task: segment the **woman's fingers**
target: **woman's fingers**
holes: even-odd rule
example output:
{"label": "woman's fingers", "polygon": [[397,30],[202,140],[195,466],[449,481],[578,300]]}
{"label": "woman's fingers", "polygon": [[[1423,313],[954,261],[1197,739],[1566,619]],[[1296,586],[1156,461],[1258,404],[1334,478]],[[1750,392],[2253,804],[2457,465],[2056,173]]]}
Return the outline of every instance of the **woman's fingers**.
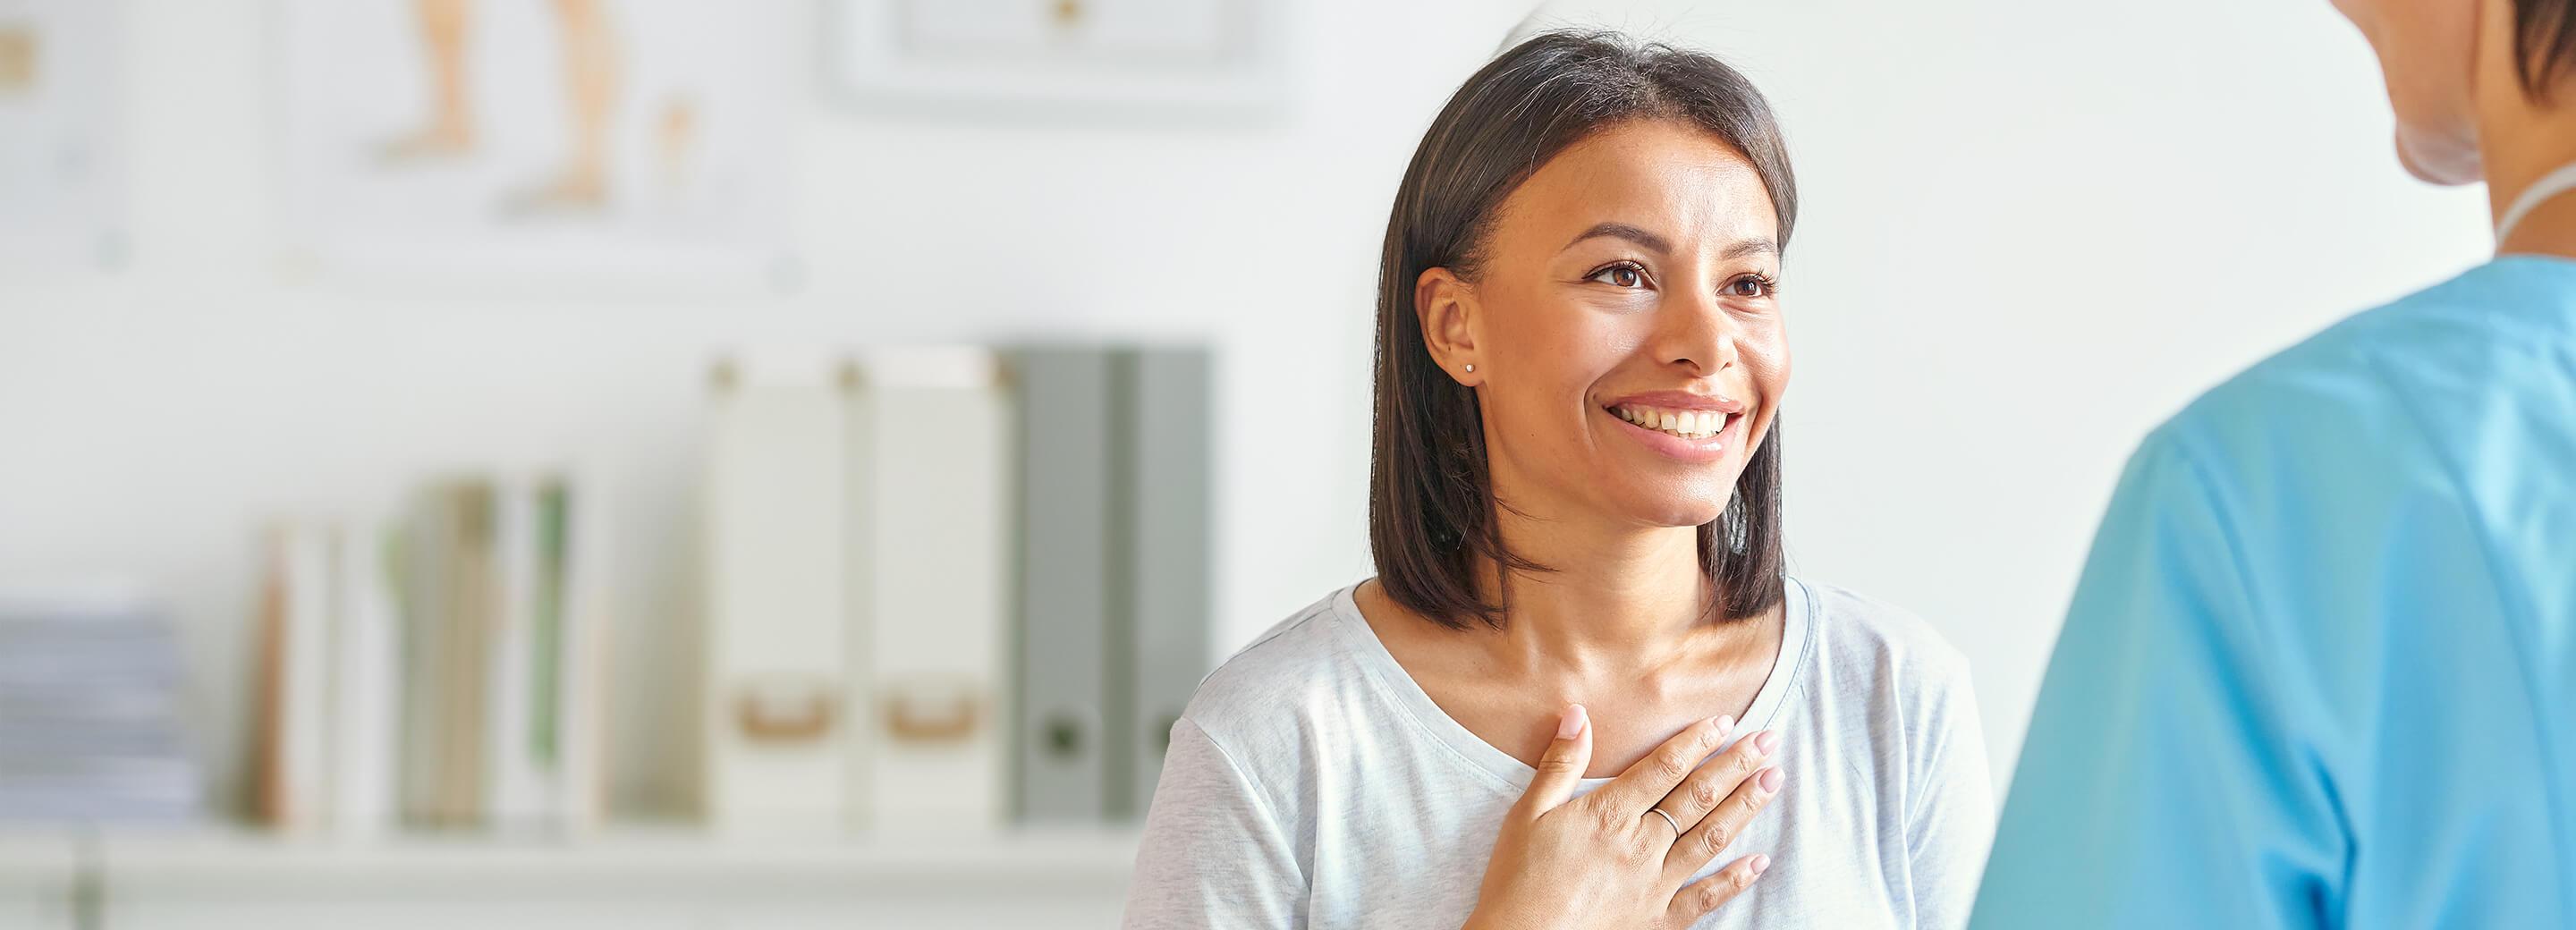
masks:
{"label": "woman's fingers", "polygon": [[1715,758],[1703,764],[1657,803],[1657,807],[1672,817],[1686,831],[1698,823],[1756,773],[1777,750],[1779,738],[1777,732],[1765,730],[1741,738]]}
{"label": "woman's fingers", "polygon": [[[1587,796],[1587,800],[1609,811],[1638,817],[1649,816],[1645,811],[1659,802],[1696,769],[1735,726],[1732,716],[1721,716],[1693,724],[1632,765],[1614,780]],[[1690,822],[1676,819],[1686,829]]]}
{"label": "woman's fingers", "polygon": [[1536,765],[1536,773],[1515,809],[1520,815],[1532,817],[1553,809],[1567,800],[1587,769],[1592,750],[1593,735],[1584,706],[1570,703],[1560,714],[1554,738]]}
{"label": "woman's fingers", "polygon": [[1676,881],[1697,871],[1722,853],[1743,834],[1747,825],[1785,787],[1785,775],[1779,767],[1767,767],[1744,779],[1720,805],[1675,842],[1667,854],[1667,874]]}
{"label": "woman's fingers", "polygon": [[1684,887],[1675,895],[1668,911],[1667,927],[1687,927],[1747,890],[1770,864],[1768,855],[1755,855],[1740,859],[1712,876]]}

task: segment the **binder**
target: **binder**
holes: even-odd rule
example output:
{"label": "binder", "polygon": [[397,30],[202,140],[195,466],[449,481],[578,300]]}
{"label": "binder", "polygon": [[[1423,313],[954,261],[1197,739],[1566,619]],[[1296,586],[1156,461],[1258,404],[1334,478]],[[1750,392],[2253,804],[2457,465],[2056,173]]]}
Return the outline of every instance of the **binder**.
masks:
{"label": "binder", "polygon": [[851,705],[867,750],[849,785],[859,805],[854,825],[885,832],[926,831],[944,835],[1003,826],[1008,805],[1007,735],[1013,710],[1007,678],[1010,595],[1010,401],[992,353],[970,349],[872,353],[850,378],[849,429],[851,629],[861,631],[851,659],[868,686]]}
{"label": "binder", "polygon": [[489,482],[469,479],[438,483],[422,492],[406,539],[405,574],[402,580],[403,720],[401,791],[405,821],[422,827],[480,826],[487,811],[488,695],[494,618],[500,581],[496,550],[496,490]]}
{"label": "binder", "polygon": [[393,555],[387,521],[370,516],[352,521],[336,542],[333,586],[337,609],[331,645],[332,737],[329,782],[333,788],[330,817],[333,832],[346,838],[371,838],[391,832],[396,825],[397,735],[400,731],[402,677],[398,666],[400,625],[392,589]]}
{"label": "binder", "polygon": [[533,484],[509,479],[495,484],[493,511],[493,589],[484,687],[486,751],[482,795],[488,801],[483,820],[492,825],[517,831],[548,825],[551,815],[549,785],[533,750],[538,710],[535,691],[538,590],[538,507]]}
{"label": "binder", "polygon": [[540,764],[550,767],[555,817],[560,827],[576,833],[594,830],[604,822],[606,788],[604,763],[608,681],[606,657],[612,619],[606,595],[610,532],[606,488],[595,474],[578,478],[558,474],[542,481],[539,488],[540,667],[554,669],[551,681],[539,679],[540,728],[534,743]]}
{"label": "binder", "polygon": [[428,489],[417,494],[403,525],[396,554],[400,683],[397,777],[398,816],[405,825],[433,825],[439,821],[443,792],[438,767],[444,749],[442,734],[445,707],[442,692],[447,661],[444,622],[450,593],[447,582],[456,517],[440,490]]}
{"label": "binder", "polygon": [[835,831],[849,816],[845,792],[855,748],[842,714],[849,673],[845,597],[845,418],[842,392],[822,370],[762,369],[720,365],[713,398],[706,499],[706,674],[701,706],[704,812],[711,825],[726,832]]}
{"label": "binder", "polygon": [[1112,520],[1114,567],[1113,661],[1109,678],[1123,723],[1112,730],[1118,756],[1109,813],[1116,818],[1141,817],[1156,785],[1172,729],[1194,688],[1208,670],[1212,620],[1212,362],[1204,348],[1138,348],[1121,353],[1112,376],[1119,422],[1111,428],[1123,458],[1110,499],[1119,511]]}
{"label": "binder", "polygon": [[1110,590],[1107,526],[1113,465],[1110,446],[1111,356],[1104,348],[1049,348],[1019,349],[1009,357],[1010,379],[1020,412],[1017,447],[1019,548],[1015,679],[1021,688],[1012,766],[1017,818],[1029,822],[1097,822],[1107,817],[1109,801],[1107,722]]}
{"label": "binder", "polygon": [[271,566],[263,613],[258,774],[255,810],[264,823],[288,832],[306,832],[324,824],[332,789],[329,780],[330,740],[329,702],[333,532],[324,524],[289,521],[271,531]]}

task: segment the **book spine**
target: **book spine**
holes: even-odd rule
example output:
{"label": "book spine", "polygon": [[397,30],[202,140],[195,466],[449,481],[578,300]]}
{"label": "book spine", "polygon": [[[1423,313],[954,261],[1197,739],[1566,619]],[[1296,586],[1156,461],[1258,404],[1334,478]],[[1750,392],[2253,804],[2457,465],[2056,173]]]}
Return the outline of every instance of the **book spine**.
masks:
{"label": "book spine", "polygon": [[334,729],[332,775],[334,790],[332,822],[335,833],[360,838],[382,835],[394,826],[400,686],[397,662],[399,632],[390,579],[392,568],[386,528],[382,520],[364,519],[351,523],[337,543],[335,592],[339,599],[333,661]]}
{"label": "book spine", "polygon": [[280,730],[279,803],[273,825],[291,832],[308,832],[321,826],[327,813],[330,686],[328,656],[333,600],[331,588],[332,531],[324,525],[298,524],[286,530],[283,555],[286,568],[286,598],[279,672],[284,678],[277,718]]}
{"label": "book spine", "polygon": [[606,744],[609,676],[607,655],[611,641],[613,614],[608,597],[611,534],[607,487],[600,479],[567,480],[556,485],[560,511],[561,600],[554,747],[560,803],[566,828],[579,833],[597,829],[605,820],[607,791]]}
{"label": "book spine", "polygon": [[547,818],[534,750],[535,713],[535,645],[539,559],[536,487],[527,481],[504,481],[495,484],[492,547],[493,586],[489,606],[488,664],[485,671],[485,796],[488,822],[511,830],[543,826]]}
{"label": "book spine", "polygon": [[445,664],[439,689],[444,700],[441,722],[436,821],[441,826],[470,827],[486,824],[492,799],[489,790],[491,669],[500,584],[497,545],[497,491],[489,481],[467,481],[454,487],[447,503],[453,510],[454,546],[449,563],[447,613],[438,619],[446,627]]}
{"label": "book spine", "polygon": [[449,576],[454,547],[455,514],[444,488],[429,488],[419,493],[398,538],[399,666],[401,670],[398,790],[401,819],[408,826],[433,826],[439,822],[441,807],[441,766],[444,755],[448,630],[446,619],[451,595]]}

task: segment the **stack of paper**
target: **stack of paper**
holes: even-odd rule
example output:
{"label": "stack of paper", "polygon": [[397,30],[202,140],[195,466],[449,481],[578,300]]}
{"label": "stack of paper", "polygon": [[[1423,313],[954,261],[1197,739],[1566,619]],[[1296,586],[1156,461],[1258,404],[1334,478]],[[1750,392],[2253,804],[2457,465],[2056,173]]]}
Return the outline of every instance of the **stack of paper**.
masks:
{"label": "stack of paper", "polygon": [[200,770],[183,738],[181,661],[168,621],[143,598],[112,592],[14,592],[0,595],[0,821],[83,822],[110,821],[179,821],[196,817],[201,805]]}

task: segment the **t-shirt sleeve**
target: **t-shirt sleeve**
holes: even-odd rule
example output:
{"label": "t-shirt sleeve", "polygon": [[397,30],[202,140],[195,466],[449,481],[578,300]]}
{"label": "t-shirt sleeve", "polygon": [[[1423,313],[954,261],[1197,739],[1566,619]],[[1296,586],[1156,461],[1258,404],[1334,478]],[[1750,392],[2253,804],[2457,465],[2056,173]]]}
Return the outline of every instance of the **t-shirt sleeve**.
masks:
{"label": "t-shirt sleeve", "polygon": [[2309,729],[2296,717],[2307,671],[2267,628],[2219,483],[2167,432],[2158,432],[2131,460],[2096,539],[2043,684],[1973,918],[1980,930],[2072,927],[2312,927],[2322,924],[2321,905],[2335,895],[2344,844],[2325,773],[2301,738]]}
{"label": "t-shirt sleeve", "polygon": [[1288,831],[1260,789],[1197,724],[1185,717],[1176,724],[1148,815],[1129,892],[1123,926],[1131,930],[1162,930],[1166,928],[1287,928],[1304,926],[1305,880],[1292,849]]}
{"label": "t-shirt sleeve", "polygon": [[1905,827],[1913,896],[1914,926],[1923,930],[1958,930],[1966,925],[1994,832],[1996,811],[1987,751],[1976,701],[1962,660],[1943,679],[1922,717],[1924,738]]}

